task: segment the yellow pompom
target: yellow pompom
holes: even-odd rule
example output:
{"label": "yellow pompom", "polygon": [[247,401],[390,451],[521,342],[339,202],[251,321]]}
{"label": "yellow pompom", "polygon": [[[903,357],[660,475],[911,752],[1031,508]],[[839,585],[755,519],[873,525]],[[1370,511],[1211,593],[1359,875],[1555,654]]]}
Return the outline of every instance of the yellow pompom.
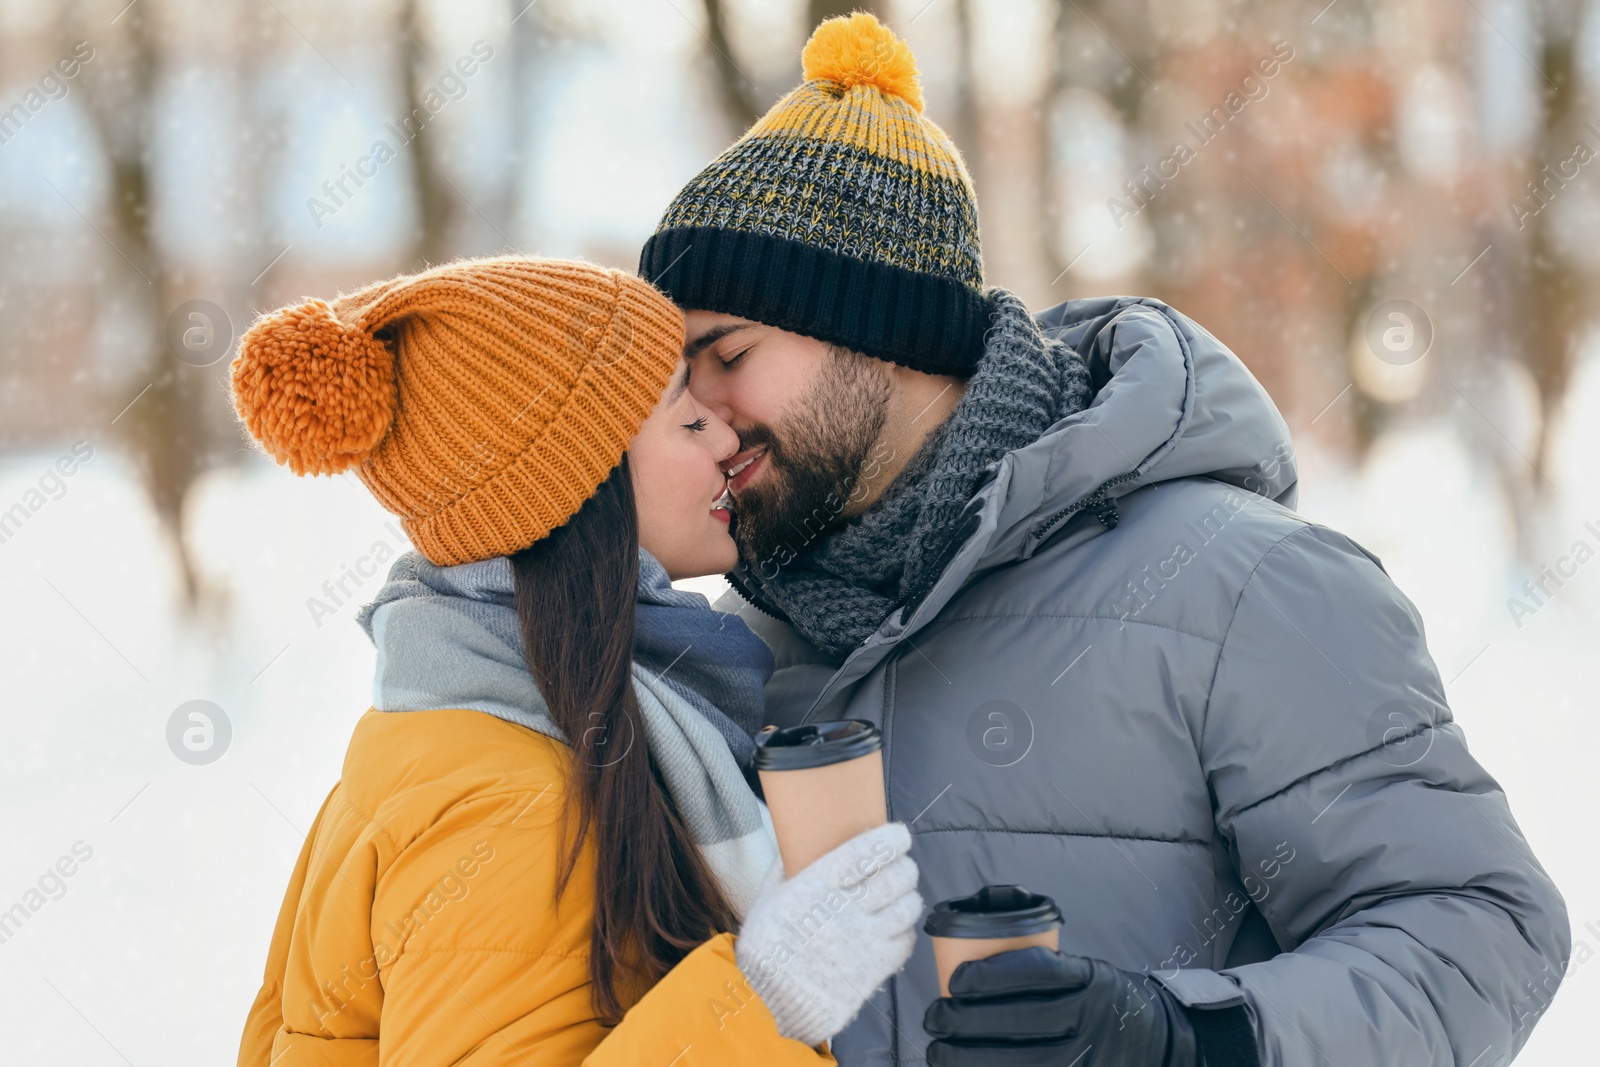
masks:
{"label": "yellow pompom", "polygon": [[915,59],[908,45],[870,13],[857,12],[847,16],[838,16],[822,21],[802,50],[802,68],[804,81],[824,80],[836,83],[846,89],[859,85],[872,85],[887,94],[904,100],[920,113],[924,108]]}

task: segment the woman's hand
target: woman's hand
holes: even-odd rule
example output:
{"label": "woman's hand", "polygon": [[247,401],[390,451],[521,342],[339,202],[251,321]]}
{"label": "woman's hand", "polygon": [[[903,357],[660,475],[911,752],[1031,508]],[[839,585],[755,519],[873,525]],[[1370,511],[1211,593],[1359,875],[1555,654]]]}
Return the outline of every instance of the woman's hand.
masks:
{"label": "woman's hand", "polygon": [[918,870],[908,854],[911,835],[903,823],[891,823],[863,833],[828,853],[790,879],[784,880],[781,862],[773,866],[743,925],[735,947],[736,962],[773,1015],[781,1034],[814,1047],[838,1033],[860,1010],[875,990],[904,965],[912,950],[924,903],[916,890]]}

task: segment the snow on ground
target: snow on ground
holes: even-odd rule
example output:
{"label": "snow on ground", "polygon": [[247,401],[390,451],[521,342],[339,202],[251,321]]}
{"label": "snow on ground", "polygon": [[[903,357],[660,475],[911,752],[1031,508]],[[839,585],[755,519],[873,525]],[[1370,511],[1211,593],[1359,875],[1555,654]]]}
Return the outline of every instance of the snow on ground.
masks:
{"label": "snow on ground", "polygon": [[[353,478],[299,480],[264,463],[211,476],[196,495],[190,520],[203,574],[220,606],[195,621],[178,617],[173,561],[124,464],[101,449],[0,550],[0,661],[7,684],[0,748],[0,912],[19,901],[35,910],[0,946],[0,1025],[10,1062],[91,1067],[125,1064],[210,1065],[232,1061],[244,1015],[256,991],[273,920],[302,836],[337,775],[350,729],[367,705],[374,652],[352,615],[378,586],[390,555],[406,547],[397,527]],[[1591,841],[1600,728],[1594,713],[1600,680],[1600,559],[1583,566],[1533,613],[1514,620],[1506,603],[1532,575],[1510,550],[1511,512],[1447,426],[1417,426],[1383,439],[1360,472],[1303,453],[1302,512],[1352,534],[1377,555],[1423,613],[1438,666],[1474,753],[1506,788],[1519,821],[1570,905],[1578,961],[1518,1064],[1548,1067],[1577,1061],[1592,1040],[1580,1007],[1600,994],[1600,877]],[[1600,550],[1600,477],[1590,464],[1600,417],[1600,376],[1590,364],[1577,385],[1553,480],[1568,488],[1545,521],[1550,564],[1581,539]],[[181,762],[167,746],[168,722],[181,703],[212,701],[232,728],[225,755],[206,766]],[[0,461],[0,511],[34,487],[67,445]]]}

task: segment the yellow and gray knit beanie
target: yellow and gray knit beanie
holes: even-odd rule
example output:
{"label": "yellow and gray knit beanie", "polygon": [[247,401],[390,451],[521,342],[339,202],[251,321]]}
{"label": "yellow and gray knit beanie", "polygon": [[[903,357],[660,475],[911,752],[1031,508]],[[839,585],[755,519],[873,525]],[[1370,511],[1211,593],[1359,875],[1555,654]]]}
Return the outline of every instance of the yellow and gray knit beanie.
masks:
{"label": "yellow and gray knit beanie", "polygon": [[981,356],[991,310],[984,292],[976,201],[971,180],[956,145],[924,114],[916,64],[907,44],[870,14],[858,13],[821,22],[802,52],[803,81],[676,195],[641,255],[640,272],[683,308],[727,313],[828,342],[927,373],[969,375]]}

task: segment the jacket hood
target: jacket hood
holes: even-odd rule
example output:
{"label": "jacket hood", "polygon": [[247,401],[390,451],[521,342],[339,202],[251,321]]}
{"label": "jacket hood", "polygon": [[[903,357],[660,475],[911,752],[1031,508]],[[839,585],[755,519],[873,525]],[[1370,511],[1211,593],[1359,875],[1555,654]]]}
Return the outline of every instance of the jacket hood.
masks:
{"label": "jacket hood", "polygon": [[[1076,541],[1115,532],[1115,499],[1138,488],[1186,477],[1209,476],[1292,508],[1296,500],[1297,471],[1288,427],[1268,394],[1239,358],[1201,326],[1157,299],[1137,297],[1107,297],[1064,302],[1034,317],[1047,336],[1072,346],[1087,362],[1095,395],[1088,408],[1059,420],[1032,443],[1006,454],[971,499],[955,529],[940,577],[923,599],[898,611],[846,659],[813,704],[813,711],[841,688],[864,676],[900,639],[929,622],[969,579],[988,569],[1031,557],[1045,541],[1064,536]],[[1101,521],[1070,521],[1085,511]]]}
{"label": "jacket hood", "polygon": [[[1099,505],[1098,492],[1107,500],[1155,483],[1191,476],[1208,476],[1293,507],[1298,477],[1288,428],[1270,397],[1240,359],[1201,326],[1160,301],[1147,298],[1111,297],[1065,302],[1035,317],[1046,334],[1073,347],[1087,362],[1095,395],[1088,408],[1058,421],[1036,441],[1005,456],[994,477],[973,499],[981,513],[998,506],[992,531],[978,559],[981,567],[1028,556],[1077,509]],[[972,535],[980,540],[984,523]]]}

